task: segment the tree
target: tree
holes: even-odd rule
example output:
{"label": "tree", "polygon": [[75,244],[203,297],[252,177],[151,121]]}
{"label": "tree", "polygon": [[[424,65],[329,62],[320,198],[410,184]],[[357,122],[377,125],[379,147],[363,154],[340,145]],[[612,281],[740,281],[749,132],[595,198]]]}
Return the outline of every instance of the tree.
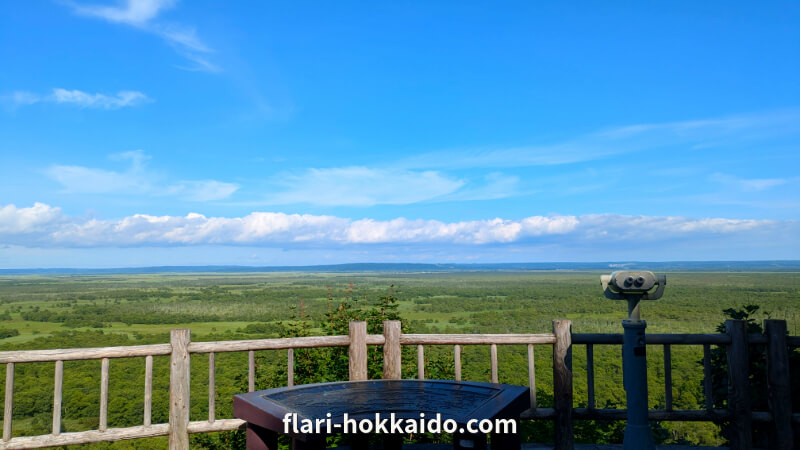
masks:
{"label": "tree", "polygon": [[[766,348],[765,344],[750,344],[748,348],[750,397],[752,409],[756,411],[768,411],[767,371]],[[719,409],[727,408],[728,398],[728,371],[726,349],[723,345],[711,349],[711,364],[712,394],[714,408]],[[763,327],[756,318],[760,306],[751,304],[747,304],[740,309],[728,308],[722,311],[730,319],[746,321],[746,332],[752,334],[763,334]],[[771,424],[753,421],[752,426],[753,445],[757,447],[768,448]],[[800,355],[795,348],[789,353],[790,365],[790,373],[800,373]],[[732,431],[730,422],[722,422],[722,434],[725,439],[730,440]],[[795,412],[800,410],[800,390],[793,389],[793,408]],[[715,330],[725,334],[725,323],[721,322]],[[764,318],[769,318],[769,312],[764,312]],[[702,365],[704,361],[697,362]]]}

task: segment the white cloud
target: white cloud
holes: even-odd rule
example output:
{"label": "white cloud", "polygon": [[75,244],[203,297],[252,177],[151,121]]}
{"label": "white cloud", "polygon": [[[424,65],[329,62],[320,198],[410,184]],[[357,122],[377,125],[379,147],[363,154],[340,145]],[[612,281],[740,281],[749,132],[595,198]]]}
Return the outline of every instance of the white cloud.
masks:
{"label": "white cloud", "polygon": [[269,201],[275,204],[306,203],[329,206],[370,206],[378,204],[391,204],[398,205],[415,203],[437,198],[454,192],[464,185],[463,181],[448,177],[436,171],[410,171],[390,169],[378,169],[363,167],[309,169],[299,175],[283,175],[280,182],[285,186],[286,190],[273,196]]}
{"label": "white cloud", "polygon": [[147,161],[151,158],[140,150],[111,155],[111,159],[130,163],[129,167],[122,171],[117,171],[73,165],[52,165],[43,172],[61,185],[66,193],[111,194],[136,195],[171,196],[196,202],[219,200],[227,198],[240,188],[238,184],[211,180],[189,180],[169,183],[147,168]]}
{"label": "white cloud", "polygon": [[632,245],[661,240],[665,241],[678,238],[695,238],[700,240],[704,237],[726,234],[773,231],[787,226],[800,229],[800,224],[795,221],[784,221],[741,219],[711,218],[689,218],[677,216],[629,216],[609,214],[592,214],[580,216],[580,228],[583,232],[581,237],[588,240],[602,239],[608,242],[622,243]]}
{"label": "white cloud", "polygon": [[194,29],[189,27],[173,23],[157,22],[157,18],[162,12],[171,8],[176,4],[178,0],[126,0],[116,6],[92,5],[69,3],[75,13],[85,16],[99,18],[109,22],[123,24],[134,27],[142,31],[154,34],[162,38],[184,57],[195,63],[194,66],[187,67],[175,66],[184,70],[216,72],[221,69],[200,55],[214,52],[198,38]]}
{"label": "white cloud", "polygon": [[114,22],[125,23],[131,25],[142,25],[153,19],[163,10],[172,7],[177,2],[174,0],[126,0],[123,5],[117,7],[98,5],[73,5],[74,10],[80,14],[99,17]]}
{"label": "white cloud", "polygon": [[69,104],[87,108],[105,109],[109,110],[140,105],[152,101],[148,96],[141,92],[137,91],[120,91],[115,95],[109,95],[97,93],[93,94],[78,90],[69,90],[61,88],[53,88],[51,95],[39,95],[34,93],[23,91],[16,91],[6,98],[15,106],[25,106],[43,102],[62,104]]}
{"label": "white cloud", "polygon": [[706,244],[715,238],[725,242],[748,241],[774,241],[790,247],[800,245],[800,222],[784,221],[644,216],[627,216],[608,214],[573,216],[533,216],[517,220],[496,218],[488,220],[452,222],[398,218],[390,220],[361,219],[357,220],[326,215],[288,214],[277,212],[254,212],[242,217],[209,217],[194,213],[183,216],[156,216],[139,214],[116,220],[85,219],[65,216],[59,209],[39,202],[32,207],[22,209],[10,204],[0,208],[0,243],[33,247],[127,247],[146,246],[245,245],[300,248],[310,246],[317,248],[341,248],[345,246],[407,245],[506,246],[510,245],[570,247],[591,246],[619,249],[675,242]]}
{"label": "white cloud", "polygon": [[45,231],[58,223],[62,218],[62,214],[60,208],[52,207],[48,205],[36,202],[32,207],[22,208],[18,208],[12,204],[0,207],[0,235],[5,234],[25,234]]}
{"label": "white cloud", "polygon": [[116,109],[129,106],[134,106],[149,101],[149,98],[143,93],[136,91],[120,91],[114,96],[109,96],[102,94],[91,94],[78,90],[70,90],[55,88],[51,97],[53,102],[73,104],[83,107],[109,109]]}

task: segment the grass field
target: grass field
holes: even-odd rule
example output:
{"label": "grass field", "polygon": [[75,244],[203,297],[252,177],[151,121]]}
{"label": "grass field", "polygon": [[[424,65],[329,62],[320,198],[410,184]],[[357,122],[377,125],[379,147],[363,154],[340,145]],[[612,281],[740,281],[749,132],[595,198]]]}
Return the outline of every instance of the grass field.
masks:
{"label": "grass field", "polygon": [[[599,272],[460,272],[456,273],[392,273],[313,274],[301,273],[237,274],[180,274],[93,276],[28,276],[0,277],[0,314],[6,313],[0,326],[17,329],[21,335],[2,340],[2,345],[23,343],[62,330],[102,329],[116,333],[164,333],[171,328],[189,326],[199,334],[235,330],[249,323],[276,322],[290,317],[290,306],[297,306],[302,297],[312,317],[321,317],[330,298],[337,300],[345,296],[369,301],[388,292],[393,285],[404,315],[413,325],[441,330],[460,329],[466,332],[504,330],[518,332],[547,331],[552,318],[572,318],[575,332],[617,331],[625,312],[625,304],[604,299],[599,288]],[[754,302],[773,317],[787,320],[791,334],[799,334],[800,273],[723,273],[701,272],[697,273],[669,273],[666,294],[662,300],[645,303],[642,310],[651,332],[713,332],[725,308]],[[116,321],[110,311],[123,315],[126,322]],[[45,317],[44,312],[50,312],[54,317]]]}

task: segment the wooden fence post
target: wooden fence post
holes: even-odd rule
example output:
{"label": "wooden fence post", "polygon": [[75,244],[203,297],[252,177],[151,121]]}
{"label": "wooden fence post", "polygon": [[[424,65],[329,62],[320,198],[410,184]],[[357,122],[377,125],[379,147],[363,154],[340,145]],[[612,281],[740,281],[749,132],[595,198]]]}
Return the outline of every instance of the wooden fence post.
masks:
{"label": "wooden fence post", "polygon": [[728,379],[728,408],[732,415],[730,429],[731,449],[738,450],[748,450],[752,448],[752,429],[751,406],[749,378],[749,362],[747,336],[746,321],[740,320],[726,320],[725,324],[726,332],[731,338],[731,342],[727,349]]}
{"label": "wooden fence post", "polygon": [[490,370],[491,374],[490,377],[491,383],[499,383],[498,374],[498,366],[497,345],[493,343],[490,346]]}
{"label": "wooden fence post", "polygon": [[454,344],[454,375],[455,381],[462,381],[462,371],[461,350],[461,346],[458,344]]}
{"label": "wooden fence post", "polygon": [[383,351],[384,355],[383,366],[383,379],[401,379],[401,347],[400,343],[401,327],[401,322],[396,320],[383,321],[383,332],[385,340]]}
{"label": "wooden fence post", "polygon": [[59,435],[61,428],[62,403],[63,387],[63,361],[59,360],[55,362],[54,377],[54,392],[53,411],[52,434],[55,435]]}
{"label": "wooden fence post", "polygon": [[170,342],[172,346],[170,362],[170,392],[169,415],[169,450],[189,450],[188,424],[190,419],[190,355],[188,351],[188,346],[190,342],[190,329],[172,329]]}
{"label": "wooden fence post", "polygon": [[367,380],[367,346],[366,342],[367,330],[365,321],[351,321],[349,324],[349,335],[350,339],[349,350],[349,379],[352,381],[358,381]]}
{"label": "wooden fence post", "polygon": [[788,450],[793,448],[792,412],[791,391],[789,368],[788,351],[786,343],[786,322],[782,320],[764,320],[765,333],[768,337],[767,360],[768,402],[774,425],[770,438],[770,448],[778,450]]}
{"label": "wooden fence post", "polygon": [[6,363],[6,373],[5,396],[4,408],[3,431],[3,441],[6,442],[11,439],[12,431],[13,403],[15,363]]}
{"label": "wooden fence post", "polygon": [[100,395],[100,404],[99,423],[98,430],[102,432],[106,431],[108,427],[108,392],[109,370],[109,358],[102,358],[101,363],[101,372]]}
{"label": "wooden fence post", "polygon": [[153,356],[148,354],[145,358],[145,381],[144,398],[143,425],[147,427],[151,425],[152,413],[152,378]]}
{"label": "wooden fence post", "polygon": [[571,320],[553,320],[553,331],[556,341],[553,347],[553,368],[555,423],[555,450],[572,450],[574,446],[574,434],[572,416],[573,401],[572,376]]}
{"label": "wooden fence post", "polygon": [[425,368],[424,347],[422,344],[417,344],[417,377],[420,381],[425,379]]}

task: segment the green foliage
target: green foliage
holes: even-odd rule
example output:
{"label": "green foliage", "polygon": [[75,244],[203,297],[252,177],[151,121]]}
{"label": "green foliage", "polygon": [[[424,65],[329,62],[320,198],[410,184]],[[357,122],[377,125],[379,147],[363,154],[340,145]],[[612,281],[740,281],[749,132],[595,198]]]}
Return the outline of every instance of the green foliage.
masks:
{"label": "green foliage", "polygon": [[589,420],[587,421],[576,421],[574,425],[574,431],[576,438],[576,442],[583,443],[595,443],[622,442],[624,435],[625,425],[625,421],[599,421]]}
{"label": "green foliage", "polygon": [[[751,407],[754,411],[769,411],[767,377],[766,345],[761,344],[749,344],[748,351],[749,372],[748,376]],[[711,349],[711,366],[712,390],[714,407],[718,409],[726,408],[728,400],[728,369],[726,351],[725,347],[720,346]],[[746,304],[739,309],[733,308],[726,308],[723,312],[726,317],[735,320],[742,320],[746,322],[746,332],[750,334],[762,334],[764,330],[759,320],[771,317],[766,311],[763,318],[756,317],[761,306],[750,304]],[[752,422],[752,429],[753,442],[756,447],[769,448],[769,436],[772,424],[766,423]],[[800,373],[800,353],[794,348],[789,354],[790,373]],[[732,424],[728,422],[722,422],[722,435],[729,440],[732,433]],[[800,390],[793,389],[793,405],[797,405],[800,400]],[[716,326],[716,332],[724,333],[726,329],[724,321]],[[795,406],[795,411],[800,411],[799,407]],[[697,362],[702,365],[703,360]]]}
{"label": "green foliage", "polygon": [[4,329],[0,329],[0,339],[3,339],[11,337],[18,336],[19,334],[19,330],[17,329],[8,329],[2,328]]}

